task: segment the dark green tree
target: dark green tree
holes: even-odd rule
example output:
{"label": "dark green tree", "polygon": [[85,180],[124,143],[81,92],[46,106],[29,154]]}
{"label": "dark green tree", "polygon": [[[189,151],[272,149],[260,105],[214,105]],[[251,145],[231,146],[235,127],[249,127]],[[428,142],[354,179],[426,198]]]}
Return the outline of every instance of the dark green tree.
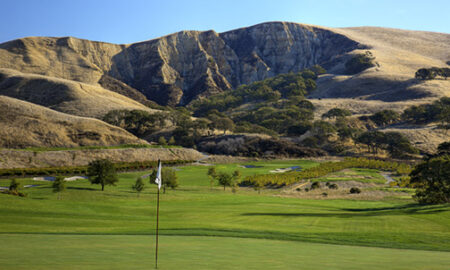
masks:
{"label": "dark green tree", "polygon": [[323,118],[329,118],[346,117],[352,115],[351,111],[350,111],[346,109],[337,108],[333,108],[328,111],[328,112],[323,114],[322,117]]}
{"label": "dark green tree", "polygon": [[115,185],[115,183],[119,181],[116,172],[114,164],[110,161],[106,159],[102,159],[100,160],[96,160],[89,163],[88,167],[88,171],[87,175],[91,184],[100,184],[102,188],[102,191],[104,191],[104,185]]}
{"label": "dark green tree", "polygon": [[233,176],[234,175],[222,172],[220,173],[218,173],[217,178],[219,185],[223,186],[225,191],[227,186],[230,187],[233,185]]}
{"label": "dark green tree", "polygon": [[435,78],[436,76],[436,72],[431,69],[423,68],[422,68],[418,70],[417,71],[415,74],[415,78],[422,80],[430,80]]}
{"label": "dark green tree", "polygon": [[373,122],[379,126],[384,126],[396,123],[399,121],[400,121],[400,114],[392,110],[383,110],[381,111],[376,113],[371,116],[370,117],[370,118]]}
{"label": "dark green tree", "polygon": [[389,153],[391,157],[398,158],[408,157],[408,154],[412,154],[417,153],[417,151],[410,142],[408,138],[405,137],[405,136],[398,132],[387,132],[386,131],[384,141],[385,139],[386,149]]}
{"label": "dark green tree", "polygon": [[9,190],[10,192],[14,192],[17,193],[19,188],[19,184],[20,185],[18,181],[16,179],[12,179],[9,186]]}
{"label": "dark green tree", "polygon": [[140,177],[139,176],[136,180],[135,184],[132,187],[133,190],[137,192],[137,197],[139,197],[141,192],[144,190],[145,186],[145,185],[142,178]]}
{"label": "dark green tree", "polygon": [[416,166],[410,175],[410,182],[416,189],[416,193],[414,197],[421,203],[433,204],[448,203],[450,202],[450,155],[444,155],[436,158],[432,158]]}

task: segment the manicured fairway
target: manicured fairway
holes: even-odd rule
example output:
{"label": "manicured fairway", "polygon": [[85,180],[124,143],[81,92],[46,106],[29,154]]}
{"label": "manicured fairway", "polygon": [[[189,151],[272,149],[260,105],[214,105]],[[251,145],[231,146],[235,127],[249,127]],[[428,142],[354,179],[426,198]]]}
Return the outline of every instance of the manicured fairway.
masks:
{"label": "manicured fairway", "polygon": [[[319,269],[353,269],[357,270],[386,269],[394,270],[401,269],[446,270],[450,264],[450,253],[444,252],[409,250],[333,245],[288,241],[218,237],[172,236],[161,236],[160,240],[159,259],[159,269],[306,269],[310,270]],[[2,269],[87,269],[154,269],[154,237],[150,236],[98,235],[0,235],[1,244],[0,249],[0,265]]]}
{"label": "manicured fairway", "polygon": [[[298,264],[307,264],[309,269],[436,269],[448,262],[450,247],[450,205],[419,206],[409,198],[395,197],[380,201],[337,200],[329,199],[317,200],[283,197],[280,190],[265,190],[260,194],[250,188],[242,188],[235,194],[216,185],[211,189],[205,166],[178,167],[180,187],[161,195],[160,230],[162,236],[161,257],[166,263],[163,269],[239,269],[240,262],[248,264],[243,269],[298,269]],[[35,265],[34,269],[53,269],[44,266],[51,265],[58,270],[63,262],[73,262],[74,269],[137,269],[144,268],[133,262],[133,255],[152,267],[153,259],[147,252],[152,253],[155,221],[156,188],[145,181],[147,189],[138,197],[130,188],[137,177],[149,172],[134,172],[120,175],[118,186],[107,186],[104,192],[100,191],[100,187],[83,180],[67,183],[67,190],[59,201],[51,189],[51,183],[21,180],[21,185],[36,184],[40,186],[22,190],[29,195],[24,198],[0,194],[0,251],[2,262],[0,269],[32,269],[28,265]],[[315,162],[301,161],[254,162],[263,168],[244,169],[235,164],[219,165],[217,171],[232,171],[239,167],[243,175],[251,175],[255,169],[258,173],[290,166],[314,166]],[[7,186],[9,181],[0,179],[0,186]],[[377,173],[362,171],[361,176]],[[434,268],[424,267],[432,261]],[[394,250],[373,247],[396,248]]]}

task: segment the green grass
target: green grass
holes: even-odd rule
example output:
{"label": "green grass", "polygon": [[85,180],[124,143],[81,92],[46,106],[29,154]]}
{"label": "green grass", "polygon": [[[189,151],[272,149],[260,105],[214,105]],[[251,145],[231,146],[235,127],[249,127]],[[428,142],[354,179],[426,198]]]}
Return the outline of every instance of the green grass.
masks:
{"label": "green grass", "polygon": [[[160,240],[158,269],[193,269],[197,270],[206,269],[306,269],[310,270],[319,269],[352,269],[357,270],[386,269],[395,270],[405,269],[442,270],[447,269],[450,262],[450,257],[448,253],[442,252],[407,250],[320,244],[300,242],[258,239],[182,236],[161,236]],[[154,236],[129,236],[119,235],[109,236],[97,235],[91,236],[77,235],[4,235],[1,238],[0,253],[5,255],[0,257],[0,264],[3,269],[81,269],[85,270],[96,269],[154,269]]]}
{"label": "green grass", "polygon": [[[305,160],[285,160],[281,161],[275,161],[253,162],[248,162],[241,164],[220,164],[215,166],[218,173],[219,172],[223,172],[232,173],[236,170],[240,171],[242,175],[242,179],[248,176],[259,174],[266,174],[273,170],[280,168],[285,168],[295,166],[300,166],[305,169],[318,165],[319,163],[313,161]],[[179,167],[178,176],[183,182],[183,186],[210,186],[210,180],[206,176],[209,166],[186,166],[184,167]],[[256,168],[243,168],[242,165],[250,165],[259,166]]]}
{"label": "green grass", "polygon": [[[241,188],[236,195],[228,189],[224,192],[221,187],[210,188],[205,166],[178,167],[180,188],[161,195],[160,228],[162,239],[161,253],[166,264],[163,269],[239,269],[238,264],[243,263],[243,269],[273,269],[292,269],[301,264],[310,265],[305,269],[350,269],[375,268],[386,262],[386,269],[412,269],[405,266],[414,266],[418,269],[440,269],[448,262],[450,247],[450,205],[421,206],[408,199],[397,198],[379,201],[335,200],[312,200],[281,197],[279,190],[264,190],[261,195],[251,189]],[[59,269],[60,263],[81,261],[69,265],[68,269],[113,269],[140,267],[132,262],[134,254],[151,266],[153,258],[146,253],[154,243],[147,239],[154,233],[155,223],[156,190],[154,185],[150,186],[146,180],[147,188],[139,197],[130,189],[136,178],[146,172],[121,173],[118,186],[107,186],[102,193],[99,186],[92,185],[85,180],[67,183],[68,187],[61,201],[51,192],[50,183],[33,181],[29,179],[21,180],[21,184],[40,184],[40,186],[23,190],[29,197],[23,198],[0,194],[0,230],[1,254],[11,254],[14,258],[5,262],[9,269],[24,269],[31,265],[36,269]],[[304,167],[317,165],[308,161],[273,161],[255,163],[263,168],[244,169],[235,164],[219,165],[216,170],[230,172],[238,168],[244,176],[268,171],[278,168],[299,165]],[[19,247],[32,257],[26,260],[22,254],[16,254]],[[45,254],[54,254],[55,264],[49,259],[39,258]],[[1,179],[0,186],[8,186],[10,181]],[[425,267],[432,260],[435,264],[430,268]],[[372,247],[395,248],[391,250]],[[346,245],[342,246],[331,246],[326,244]],[[54,248],[46,243],[54,243]],[[229,264],[221,265],[229,259]],[[313,246],[317,248],[308,251]]]}

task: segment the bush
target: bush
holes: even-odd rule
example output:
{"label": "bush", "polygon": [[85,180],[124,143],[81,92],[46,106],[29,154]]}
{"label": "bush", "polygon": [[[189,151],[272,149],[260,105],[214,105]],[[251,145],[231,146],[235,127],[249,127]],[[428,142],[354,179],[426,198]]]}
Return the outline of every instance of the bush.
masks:
{"label": "bush", "polygon": [[346,62],[345,67],[346,67],[345,74],[350,75],[356,74],[361,72],[371,67],[375,67],[374,59],[375,59],[370,51],[366,51],[365,54],[357,54],[350,59]]}
{"label": "bush", "polygon": [[311,185],[310,189],[312,190],[320,188],[321,186],[319,182],[313,182]]}
{"label": "bush", "polygon": [[350,190],[350,193],[353,194],[357,194],[361,193],[361,190],[360,189],[356,187],[352,187]]}
{"label": "bush", "polygon": [[328,188],[331,189],[338,189],[338,185],[334,183],[332,183],[328,185]]}
{"label": "bush", "polygon": [[327,197],[328,195],[328,193],[324,192],[323,191],[322,196]]}

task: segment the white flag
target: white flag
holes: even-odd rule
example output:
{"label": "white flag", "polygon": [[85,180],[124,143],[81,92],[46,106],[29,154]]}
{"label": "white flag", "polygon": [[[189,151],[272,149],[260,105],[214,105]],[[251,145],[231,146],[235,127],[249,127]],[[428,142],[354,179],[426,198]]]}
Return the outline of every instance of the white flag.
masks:
{"label": "white flag", "polygon": [[162,188],[161,187],[162,182],[161,173],[161,163],[159,159],[158,162],[158,166],[157,173],[156,177],[155,182],[158,186],[158,189]]}

